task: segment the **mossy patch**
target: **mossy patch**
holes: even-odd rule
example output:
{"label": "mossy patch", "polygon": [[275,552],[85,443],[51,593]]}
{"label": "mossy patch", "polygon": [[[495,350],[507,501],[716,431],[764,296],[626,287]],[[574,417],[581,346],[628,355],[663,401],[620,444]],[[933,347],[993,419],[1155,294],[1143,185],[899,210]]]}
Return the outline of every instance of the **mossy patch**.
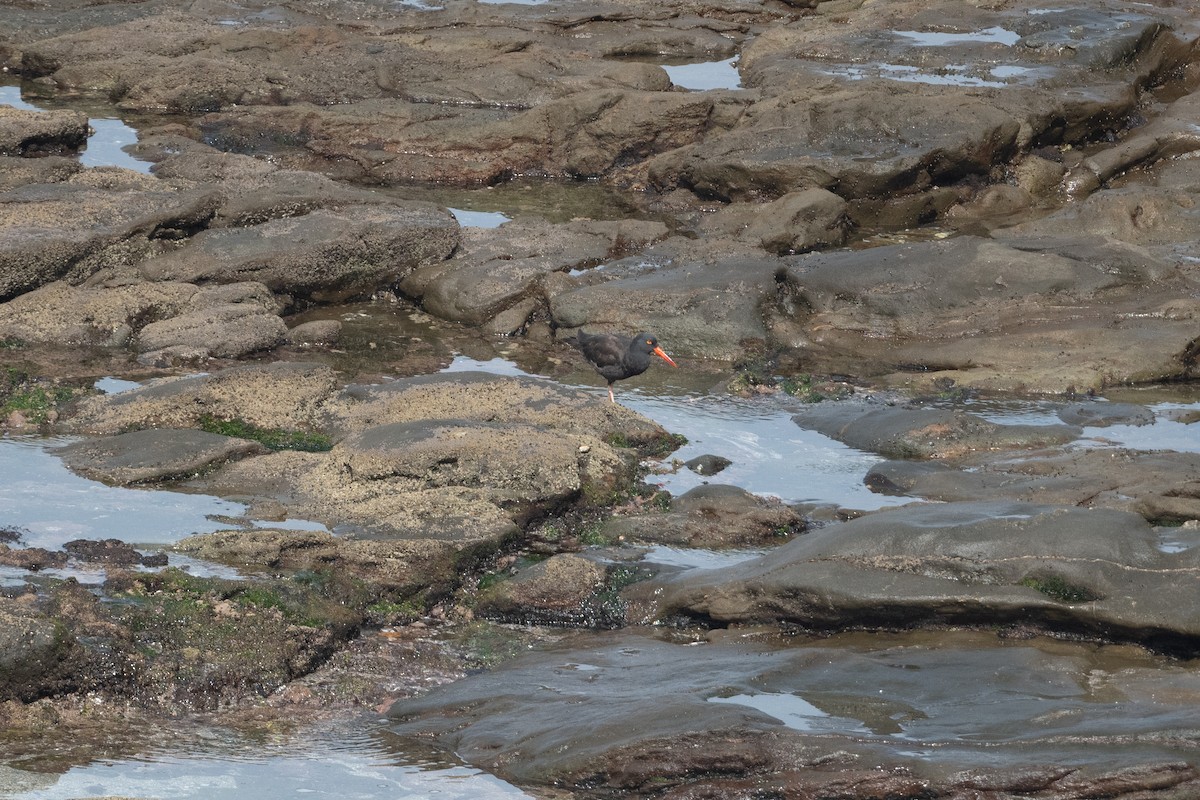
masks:
{"label": "mossy patch", "polygon": [[585,601],[583,609],[586,624],[590,627],[615,629],[625,626],[628,606],[627,602],[620,595],[621,590],[650,576],[645,571],[634,567],[614,566],[607,571],[604,586]]}
{"label": "mossy patch", "polygon": [[660,458],[673,452],[688,443],[687,438],[680,434],[669,433],[655,438],[647,442],[636,443],[620,432],[612,432],[605,437],[604,442],[615,448],[636,450],[639,455],[654,458]]}
{"label": "mossy patch", "polygon": [[847,396],[851,389],[846,385],[806,373],[787,376],[780,376],[774,373],[777,367],[776,359],[768,354],[749,356],[734,363],[735,376],[728,382],[727,389],[730,393],[746,396],[756,394],[783,392],[809,404]]}
{"label": "mossy patch", "polygon": [[1073,584],[1060,576],[1054,575],[1042,575],[1038,576],[1028,576],[1020,581],[1019,585],[1031,588],[1057,601],[1067,603],[1083,603],[1098,600],[1099,596],[1084,587]]}
{"label": "mossy patch", "polygon": [[200,577],[172,568],[155,573],[118,573],[105,583],[109,601],[103,604],[108,620],[106,629],[123,629],[128,634],[114,638],[107,646],[128,654],[122,663],[132,664],[127,692],[148,705],[170,709],[209,710],[273,692],[282,685],[319,667],[358,631],[366,614],[323,594],[324,585],[290,579],[243,581]]}
{"label": "mossy patch", "polygon": [[200,429],[210,433],[256,441],[274,451],[289,450],[311,452],[324,452],[332,449],[332,440],[326,435],[302,431],[262,428],[238,419],[224,420],[205,414],[200,420]]}
{"label": "mossy patch", "polygon": [[52,413],[85,391],[79,388],[60,385],[33,376],[18,367],[5,367],[0,373],[0,420],[5,419],[14,412],[19,412],[30,423],[39,425],[49,421]]}

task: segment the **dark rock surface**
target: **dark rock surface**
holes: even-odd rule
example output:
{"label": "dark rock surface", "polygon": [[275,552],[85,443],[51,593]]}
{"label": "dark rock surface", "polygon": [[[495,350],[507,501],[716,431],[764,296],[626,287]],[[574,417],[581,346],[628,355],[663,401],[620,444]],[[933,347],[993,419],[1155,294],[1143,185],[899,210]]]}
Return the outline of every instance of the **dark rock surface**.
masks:
{"label": "dark rock surface", "polygon": [[[1053,721],[1038,718],[1042,703],[1013,702],[1013,696],[1047,691],[1039,676],[1047,667],[1057,670],[1056,691],[1078,708],[1088,703],[1087,691],[1071,680],[1100,667],[1030,642],[999,645],[980,637],[941,633],[910,647],[899,641],[809,643],[780,649],[754,637],[715,634],[710,642],[673,643],[626,633],[572,640],[392,706],[393,729],[401,735],[431,737],[468,760],[522,785],[583,787],[590,796],[661,793],[668,797],[761,795],[874,797],[978,794],[981,786],[1001,795],[1036,792],[1059,797],[1108,791],[1129,799],[1144,791],[1189,791],[1200,781],[1196,769],[1150,751],[1135,752],[1110,728],[1093,729],[1077,715]],[[1163,715],[1149,726],[1189,729],[1182,715],[1169,710],[1131,707],[1124,711],[1127,730],[1147,729],[1138,711]],[[1136,696],[1155,682],[1154,673],[1129,663],[1113,683]],[[1016,758],[1023,768],[995,767],[997,750]],[[937,655],[944,647],[956,647],[956,662],[947,665]],[[960,692],[967,684],[977,687],[965,701]],[[845,686],[847,673],[856,675],[856,689]],[[1084,750],[1067,740],[1088,741]]]}
{"label": "dark rock surface", "polygon": [[1185,599],[1192,582],[1178,583],[1178,575],[1195,573],[1195,552],[1163,553],[1157,532],[1138,515],[1117,511],[1009,503],[962,502],[916,506],[880,512],[802,536],[763,557],[720,571],[687,575],[654,590],[645,584],[636,589],[643,599],[652,596],[661,615],[681,612],[722,623],[784,621],[815,629],[928,625],[1024,624],[1059,631],[1138,642],[1157,649],[1194,654],[1199,644],[1200,620]]}
{"label": "dark rock surface", "polygon": [[793,535],[804,531],[806,524],[798,512],[776,500],[758,497],[736,486],[715,484],[699,486],[671,500],[667,512],[617,517],[606,522],[603,529],[606,534],[635,542],[649,542],[701,548],[755,547],[782,543]]}
{"label": "dark rock surface", "polygon": [[64,462],[77,473],[115,485],[126,485],[192,477],[201,472],[231,460],[265,453],[267,449],[258,443],[197,430],[153,428],[97,439],[88,439],[68,445],[60,450]]}

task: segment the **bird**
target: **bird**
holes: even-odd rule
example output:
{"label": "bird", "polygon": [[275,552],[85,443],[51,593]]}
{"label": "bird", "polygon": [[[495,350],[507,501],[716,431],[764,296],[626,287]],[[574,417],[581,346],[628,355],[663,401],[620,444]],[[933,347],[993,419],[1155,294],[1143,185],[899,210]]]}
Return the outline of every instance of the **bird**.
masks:
{"label": "bird", "polygon": [[660,347],[657,339],[653,334],[642,332],[633,337],[627,337],[612,333],[589,334],[582,330],[564,340],[577,348],[607,382],[611,402],[615,403],[613,385],[615,381],[638,375],[646,371],[650,363],[650,355],[656,355],[674,367],[678,366]]}

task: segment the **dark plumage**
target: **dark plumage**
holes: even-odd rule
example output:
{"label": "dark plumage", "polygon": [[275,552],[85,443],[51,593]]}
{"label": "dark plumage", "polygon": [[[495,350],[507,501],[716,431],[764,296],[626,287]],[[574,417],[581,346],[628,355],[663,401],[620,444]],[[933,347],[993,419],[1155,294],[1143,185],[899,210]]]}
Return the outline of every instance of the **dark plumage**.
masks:
{"label": "dark plumage", "polygon": [[615,381],[641,374],[647,370],[651,355],[656,355],[673,366],[678,366],[660,347],[654,335],[643,332],[631,338],[610,333],[590,334],[580,331],[576,335],[564,340],[577,348],[607,382],[611,401],[616,403],[612,388]]}

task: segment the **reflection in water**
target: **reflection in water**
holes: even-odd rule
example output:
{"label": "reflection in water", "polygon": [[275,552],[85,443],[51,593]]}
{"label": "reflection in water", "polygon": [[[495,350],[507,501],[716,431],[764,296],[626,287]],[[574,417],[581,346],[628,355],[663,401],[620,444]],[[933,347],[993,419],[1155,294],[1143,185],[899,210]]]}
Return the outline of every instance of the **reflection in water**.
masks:
{"label": "reflection in water", "polygon": [[102,378],[94,382],[93,387],[98,391],[107,394],[116,394],[135,389],[141,386],[139,382],[120,379],[111,376]]}
{"label": "reflection in water", "polygon": [[917,31],[893,31],[893,33],[911,40],[916,44],[922,46],[946,46],[966,44],[987,44],[996,43],[1008,46],[1016,44],[1022,38],[1018,33],[996,26],[974,32],[962,33],[948,33]]}
{"label": "reflection in water", "polygon": [[756,494],[778,497],[786,503],[831,504],[869,510],[911,502],[911,498],[875,494],[863,482],[864,475],[883,458],[847,446],[814,431],[802,429],[791,420],[792,412],[751,399],[714,395],[667,398],[625,392],[623,404],[655,421],[671,432],[684,435],[689,442],[670,456],[672,460],[685,461],[704,454],[723,456],[734,463],[715,476],[703,476],[686,469],[647,478],[677,495],[706,483],[734,484]]}
{"label": "reflection in water", "polygon": [[508,800],[530,796],[491,775],[441,757],[436,761],[400,748],[399,740],[371,723],[349,721],[303,730],[267,741],[211,730],[179,734],[148,748],[140,748],[137,756],[101,759],[67,769],[61,776],[6,766],[0,754],[0,795],[11,800],[55,800],[91,796],[168,797],[177,800],[240,800],[251,797],[266,800],[301,797],[375,800],[386,797]]}
{"label": "reflection in water", "polygon": [[89,136],[86,146],[80,153],[80,162],[87,167],[115,166],[149,174],[151,164],[132,156],[123,149],[126,146],[136,144],[138,140],[137,132],[123,121],[113,118],[90,118],[89,123],[96,133]]}
{"label": "reflection in water", "polygon": [[756,558],[770,551],[763,549],[745,549],[718,551],[700,548],[677,547],[662,545],[654,545],[649,547],[644,558],[645,561],[668,566],[703,569],[715,569],[732,566]]}
{"label": "reflection in water", "polygon": [[767,693],[741,694],[725,697],[710,697],[710,702],[738,704],[750,707],[776,718],[793,728],[798,730],[811,731],[820,729],[819,720],[828,719],[829,715],[797,695],[789,693]]}
{"label": "reflection in water", "polygon": [[[845,77],[851,80],[860,80],[871,77],[879,77],[900,82],[972,87],[1005,87],[1007,83],[1001,80],[991,80],[967,74],[964,69],[948,66],[942,72],[928,72],[911,65],[879,63],[868,67],[849,66],[845,67],[831,67],[824,70],[829,75]],[[1011,78],[1025,73],[1012,73]],[[997,78],[1001,76],[992,72]]]}
{"label": "reflection in water", "polygon": [[1061,425],[1063,420],[1057,414],[1064,404],[1061,400],[988,398],[986,399],[970,399],[963,401],[927,402],[927,407],[964,411],[996,424],[1007,425]]}
{"label": "reflection in water", "polygon": [[[1200,452],[1200,403],[1180,402],[1160,402],[1146,405],[1155,415],[1154,422],[1147,424],[1120,424],[1084,427],[1078,445],[1085,447],[1115,446],[1138,450],[1157,450],[1181,452]],[[932,407],[961,409],[994,423],[1010,425],[1020,424],[1053,425],[1063,423],[1057,412],[1065,406],[1061,400],[1029,399],[988,399],[984,400],[971,400],[961,403],[930,403]]]}
{"label": "reflection in water", "polygon": [[462,227],[495,228],[499,227],[505,223],[511,221],[511,217],[501,212],[467,210],[450,207],[448,209]]}
{"label": "reflection in water", "polygon": [[700,91],[720,89],[742,89],[740,75],[736,67],[737,56],[721,61],[662,66],[674,85],[686,89]]}
{"label": "reflection in water", "polygon": [[[112,117],[91,117],[88,121],[94,132],[90,135],[84,148],[80,153],[80,163],[88,167],[115,166],[149,174],[151,164],[133,157],[123,150],[125,146],[135,144],[138,140],[137,132],[123,121]],[[0,105],[8,105],[22,110],[41,111],[45,110],[22,99],[19,86],[0,86]]]}
{"label": "reflection in water", "polygon": [[114,538],[133,544],[165,544],[177,541],[185,536],[229,528],[228,524],[214,520],[215,516],[240,517],[246,506],[207,495],[113,487],[75,475],[48,448],[75,441],[67,438],[13,437],[0,439],[0,526],[23,529],[22,546],[58,549],[66,542],[78,538],[97,539]]}
{"label": "reflection in water", "polygon": [[40,111],[41,109],[27,102],[21,97],[21,93],[18,86],[0,86],[0,105],[7,105],[17,109],[32,111]]}
{"label": "reflection in water", "polygon": [[1109,445],[1141,450],[1160,450],[1182,452],[1200,452],[1200,423],[1179,421],[1172,416],[1182,416],[1181,412],[1200,412],[1200,404],[1160,403],[1149,406],[1155,414],[1155,422],[1143,425],[1121,424],[1099,427],[1084,427],[1082,444]]}

